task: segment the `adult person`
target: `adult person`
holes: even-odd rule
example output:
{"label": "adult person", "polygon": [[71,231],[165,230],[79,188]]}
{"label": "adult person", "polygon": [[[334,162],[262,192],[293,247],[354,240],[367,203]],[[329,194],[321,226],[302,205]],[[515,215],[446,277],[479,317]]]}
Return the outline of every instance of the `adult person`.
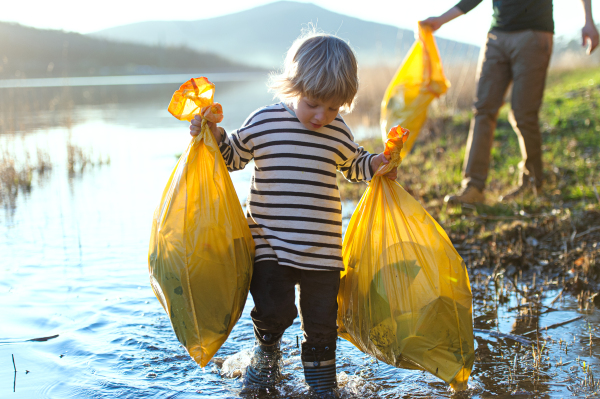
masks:
{"label": "adult person", "polygon": [[[464,160],[462,188],[457,194],[445,196],[445,202],[472,203],[484,202],[484,191],[489,169],[491,150],[498,113],[509,86],[512,81],[511,110],[509,116],[510,123],[518,136],[522,157],[518,187],[499,199],[508,201],[528,192],[539,192],[543,182],[541,134],[539,126],[539,110],[541,105],[548,66],[552,51],[554,27],[552,0],[493,0],[493,22],[480,58],[477,75],[478,82],[474,110],[474,116],[471,122]],[[427,18],[420,23],[430,26],[434,32],[444,24],[468,12],[480,4],[483,0],[463,0],[440,16]],[[600,38],[591,14],[591,0],[581,0],[585,16],[585,24],[582,29],[582,45],[588,45],[588,56],[597,46]]]}

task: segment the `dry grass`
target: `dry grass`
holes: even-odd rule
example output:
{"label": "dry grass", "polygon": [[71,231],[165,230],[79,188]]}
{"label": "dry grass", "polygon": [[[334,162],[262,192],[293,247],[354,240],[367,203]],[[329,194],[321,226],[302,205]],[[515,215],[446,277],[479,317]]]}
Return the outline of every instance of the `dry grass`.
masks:
{"label": "dry grass", "polygon": [[382,99],[385,91],[390,81],[394,75],[395,69],[388,66],[381,67],[361,68],[359,72],[360,83],[355,105],[354,110],[343,118],[351,125],[374,126],[379,126],[380,108]]}
{"label": "dry grass", "polygon": [[70,175],[84,172],[85,169],[90,167],[106,165],[110,164],[111,160],[109,156],[103,157],[100,154],[96,159],[92,150],[73,143],[71,136],[69,137],[66,144],[67,150],[67,168]]}
{"label": "dry grass", "polygon": [[[363,68],[359,71],[360,86],[353,112],[344,117],[350,125],[359,126],[379,126],[380,110],[382,98],[387,87],[397,70],[388,66],[377,67]],[[451,64],[444,70],[447,78],[450,83],[450,87],[445,95],[432,103],[429,113],[433,117],[449,116],[456,113],[470,110],[474,99],[476,84],[476,73],[477,67],[476,63]]]}
{"label": "dry grass", "polygon": [[477,63],[466,63],[464,64],[454,64],[444,69],[447,78],[450,83],[450,86],[446,94],[437,101],[432,104],[431,111],[433,116],[451,115],[457,111],[470,110],[473,104],[476,88]]}
{"label": "dry grass", "polygon": [[27,193],[31,191],[33,182],[34,175],[40,177],[52,169],[52,166],[49,153],[45,150],[38,147],[35,162],[33,162],[29,153],[27,152],[23,155],[22,160],[19,160],[5,148],[0,154],[0,204],[10,207],[14,207],[19,193]]}
{"label": "dry grass", "polygon": [[[10,208],[15,208],[18,195],[30,192],[35,185],[53,169],[53,163],[47,150],[38,146],[35,150],[35,157],[26,149],[20,151],[10,144],[0,150],[0,205]],[[66,165],[69,176],[79,174],[92,167],[110,164],[111,160],[109,156],[104,157],[100,155],[96,156],[91,148],[85,148],[74,143],[69,135],[66,145],[67,159]]]}
{"label": "dry grass", "polygon": [[93,166],[90,152],[85,150],[81,147],[73,143],[70,137],[66,144],[67,150],[67,166],[69,174],[82,173],[87,165]]}
{"label": "dry grass", "polygon": [[26,166],[20,168],[16,166],[14,160],[7,156],[7,154],[3,154],[0,160],[0,203],[2,204],[13,205],[19,193],[19,190],[27,192],[31,189],[32,174],[30,168]]}
{"label": "dry grass", "polygon": [[[10,151],[5,148],[0,152],[0,204],[12,208],[16,205],[16,199],[20,193],[27,193],[31,191],[34,184],[34,179],[40,180],[40,178],[48,173],[54,168],[48,151],[39,147],[36,150],[36,156],[32,158],[29,152],[25,152],[19,157],[15,150]],[[91,167],[111,164],[111,160],[109,156],[104,157],[100,155],[96,157],[91,149],[87,149],[73,143],[69,137],[67,144],[67,170],[70,175],[80,174]]]}

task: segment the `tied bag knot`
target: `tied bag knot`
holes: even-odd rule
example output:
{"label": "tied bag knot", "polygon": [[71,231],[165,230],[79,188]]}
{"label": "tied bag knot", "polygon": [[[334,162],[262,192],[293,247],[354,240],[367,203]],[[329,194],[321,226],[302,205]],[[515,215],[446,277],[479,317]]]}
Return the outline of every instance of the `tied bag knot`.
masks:
{"label": "tied bag knot", "polygon": [[389,164],[382,164],[375,173],[375,176],[380,176],[384,175],[400,165],[402,158],[401,154],[404,144],[408,139],[410,132],[409,130],[400,126],[395,126],[390,129],[385,144],[384,154],[389,161]]}
{"label": "tied bag knot", "polygon": [[213,102],[201,108],[200,114],[202,117],[202,121],[201,132],[195,137],[196,143],[203,139],[207,145],[212,149],[217,147],[217,143],[216,143],[208,125],[208,122],[219,123],[224,119],[223,110],[221,104],[216,102]]}

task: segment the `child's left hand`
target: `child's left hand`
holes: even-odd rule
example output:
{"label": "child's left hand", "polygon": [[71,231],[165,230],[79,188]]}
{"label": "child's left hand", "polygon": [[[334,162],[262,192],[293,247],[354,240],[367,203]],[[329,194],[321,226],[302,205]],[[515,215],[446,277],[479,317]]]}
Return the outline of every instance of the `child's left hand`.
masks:
{"label": "child's left hand", "polygon": [[[375,171],[379,168],[381,164],[385,164],[384,165],[389,163],[389,159],[383,154],[385,153],[381,153],[377,156],[372,158],[371,165],[373,171]],[[397,172],[398,170],[399,169],[395,168],[394,169],[387,173],[388,174],[382,175],[392,180],[396,180],[397,176]]]}

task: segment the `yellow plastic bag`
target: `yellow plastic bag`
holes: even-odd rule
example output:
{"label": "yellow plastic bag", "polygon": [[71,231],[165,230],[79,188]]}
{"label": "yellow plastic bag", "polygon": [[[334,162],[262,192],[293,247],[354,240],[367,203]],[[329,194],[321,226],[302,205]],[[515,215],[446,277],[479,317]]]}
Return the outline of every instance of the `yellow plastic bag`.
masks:
{"label": "yellow plastic bag", "polygon": [[206,123],[207,118],[222,120],[221,106],[213,103],[214,85],[205,78],[198,78],[184,84],[174,95],[169,109],[178,119],[191,120],[202,109],[204,118],[201,133],[192,140],[185,152],[181,156],[166,185],[159,205],[154,214],[149,253],[149,268],[151,285],[155,294],[169,316],[177,338],[186,348],[192,358],[204,367],[225,341],[242,313],[248,295],[254,258],[254,242],[226,166],[212,134]]}
{"label": "yellow plastic bag", "polygon": [[394,127],[385,148],[391,156],[390,164],[381,166],[360,201],[350,220],[343,242],[343,257],[345,268],[341,275],[341,283],[338,295],[338,332],[341,337],[351,342],[360,350],[396,367],[426,370],[450,384],[456,390],[465,389],[473,365],[474,349],[471,290],[465,265],[444,231],[425,209],[396,182],[382,176],[401,162],[400,151],[407,134],[399,135]]}
{"label": "yellow plastic bag", "polygon": [[399,125],[403,126],[409,130],[411,134],[404,146],[401,155],[403,159],[410,152],[422,126],[426,119],[428,106],[433,99],[445,93],[450,84],[446,79],[443,72],[440,56],[430,27],[418,25],[418,37],[405,58],[385,92],[381,107],[381,123],[383,139],[385,142],[387,133],[392,126]]}

